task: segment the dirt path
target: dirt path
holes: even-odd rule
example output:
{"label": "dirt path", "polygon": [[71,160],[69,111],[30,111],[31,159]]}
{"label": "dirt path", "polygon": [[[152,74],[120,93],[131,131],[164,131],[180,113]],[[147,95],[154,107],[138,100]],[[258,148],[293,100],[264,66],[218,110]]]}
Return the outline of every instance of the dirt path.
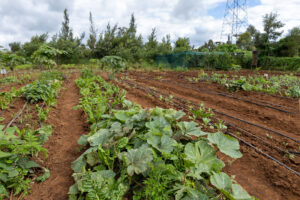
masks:
{"label": "dirt path", "polygon": [[67,193],[70,186],[74,183],[72,176],[71,162],[80,156],[79,147],[77,143],[78,138],[83,134],[86,133],[85,126],[85,121],[80,110],[71,109],[78,104],[79,96],[79,91],[74,82],[76,75],[71,75],[64,86],[65,90],[62,90],[58,99],[57,107],[53,109],[48,119],[47,123],[53,125],[53,132],[49,141],[43,146],[48,149],[49,156],[45,163],[46,167],[50,169],[51,176],[48,180],[42,183],[38,184],[35,183],[32,188],[32,194],[24,198],[27,200],[64,200],[68,199]]}

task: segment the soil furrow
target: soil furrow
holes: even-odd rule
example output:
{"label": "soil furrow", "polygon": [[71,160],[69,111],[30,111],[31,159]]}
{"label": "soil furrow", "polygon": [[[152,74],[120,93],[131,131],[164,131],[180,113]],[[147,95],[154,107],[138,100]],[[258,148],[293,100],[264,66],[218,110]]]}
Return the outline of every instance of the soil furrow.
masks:
{"label": "soil furrow", "polygon": [[64,200],[68,199],[68,195],[67,195],[69,188],[74,182],[72,176],[71,162],[77,159],[80,155],[79,147],[77,141],[81,135],[87,133],[85,120],[82,114],[82,111],[73,109],[74,106],[78,105],[79,97],[79,91],[74,82],[76,75],[72,75],[69,79],[60,93],[56,107],[52,110],[46,123],[53,125],[53,133],[49,140],[44,146],[44,147],[48,149],[48,157],[45,162],[46,167],[50,169],[51,177],[43,183],[35,183],[32,187],[32,194],[26,197],[27,200]]}

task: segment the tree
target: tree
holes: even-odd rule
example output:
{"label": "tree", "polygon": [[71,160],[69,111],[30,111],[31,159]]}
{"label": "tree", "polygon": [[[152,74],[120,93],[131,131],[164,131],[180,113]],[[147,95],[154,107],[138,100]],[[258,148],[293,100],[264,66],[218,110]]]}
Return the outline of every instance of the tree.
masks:
{"label": "tree", "polygon": [[87,52],[84,44],[82,44],[82,41],[85,36],[85,33],[81,33],[80,37],[75,37],[74,38],[72,29],[69,24],[70,24],[70,22],[68,12],[66,8],[64,11],[64,15],[62,25],[59,34],[52,37],[52,41],[48,45],[52,47],[66,52],[66,54],[62,54],[60,57],[61,62],[64,63],[72,63],[77,62],[81,59],[85,57],[86,57]]}
{"label": "tree", "polygon": [[191,50],[190,42],[189,38],[184,37],[184,38],[179,37],[176,41],[175,44],[174,52],[180,52],[187,51]]}
{"label": "tree", "polygon": [[48,33],[44,33],[44,34],[33,36],[30,41],[31,42],[26,42],[22,47],[22,54],[26,57],[30,58],[30,57],[42,44],[46,43],[48,37]]}
{"label": "tree", "polygon": [[1,61],[0,63],[4,63],[3,64],[8,67],[12,70],[13,70],[15,66],[22,64],[26,63],[25,62],[25,58],[9,52],[4,52],[0,54],[1,56]]}
{"label": "tree", "polygon": [[274,51],[276,56],[284,56],[288,57],[299,56],[300,46],[300,27],[294,27],[294,28],[290,30],[288,34],[284,38],[280,39],[278,43],[277,42],[274,48],[275,49]]}
{"label": "tree", "polygon": [[131,16],[129,27],[127,33],[128,31],[129,38],[133,39],[134,38],[136,37],[136,32],[137,26],[135,22],[135,18],[133,13]]}
{"label": "tree", "polygon": [[158,51],[161,54],[168,54],[172,52],[172,48],[171,43],[170,36],[168,33],[166,36],[162,38],[162,42],[159,44]]}
{"label": "tree", "polygon": [[61,29],[59,35],[59,37],[65,40],[72,40],[73,38],[73,32],[71,28],[70,29],[69,21],[70,23],[68,11],[66,8],[64,11],[64,17],[63,15],[64,20],[63,20]]}
{"label": "tree", "polygon": [[94,52],[97,38],[97,32],[95,28],[94,29],[94,24],[93,19],[91,11],[89,16],[90,26],[90,33],[89,38],[87,42],[87,44],[89,48],[92,52],[91,52],[93,56]]}
{"label": "tree", "polygon": [[265,55],[269,56],[270,54],[270,44],[275,41],[277,40],[277,38],[281,36],[283,32],[284,31],[281,31],[277,30],[281,28],[285,25],[280,21],[278,19],[278,14],[276,13],[269,13],[271,14],[266,14],[263,18],[263,24],[265,33],[264,34],[265,51]]}
{"label": "tree", "polygon": [[9,43],[9,46],[11,50],[11,52],[15,53],[16,52],[21,50],[21,43],[19,42],[11,42],[13,43]]}
{"label": "tree", "polygon": [[64,51],[59,50],[49,46],[47,44],[43,44],[37,51],[35,51],[31,57],[32,57],[33,62],[41,68],[44,68],[44,66],[50,68],[56,65],[57,63],[53,60],[59,55],[67,53]]}
{"label": "tree", "polygon": [[153,28],[151,33],[148,37],[148,40],[145,45],[145,58],[149,61],[151,62],[154,61],[155,55],[158,54],[158,43],[156,33],[156,28]]}
{"label": "tree", "polygon": [[240,49],[244,50],[248,50],[248,51],[252,50],[253,46],[252,47],[251,33],[247,31],[239,35],[238,40],[237,38],[236,44]]}

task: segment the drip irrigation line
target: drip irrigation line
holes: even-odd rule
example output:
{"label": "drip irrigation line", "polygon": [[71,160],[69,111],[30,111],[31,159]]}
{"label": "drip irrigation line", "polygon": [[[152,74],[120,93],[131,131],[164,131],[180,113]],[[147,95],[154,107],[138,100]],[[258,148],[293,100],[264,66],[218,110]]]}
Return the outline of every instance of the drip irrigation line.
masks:
{"label": "drip irrigation line", "polygon": [[[232,116],[222,112],[218,111],[214,109],[212,109],[214,112],[228,117],[234,119],[257,127],[268,131],[276,134],[289,139],[297,143],[300,143],[300,141],[284,134],[280,132],[273,130],[257,124],[255,124],[251,122],[241,119],[237,117]],[[192,104],[194,104],[193,102]]]}
{"label": "drip irrigation line", "polygon": [[251,122],[241,119],[237,117],[232,116],[222,112],[218,111],[217,111],[214,109],[212,109],[214,112],[228,117],[242,122],[245,123],[249,124],[250,125],[255,126],[259,128],[263,129],[276,134],[291,140],[297,143],[300,143],[300,141],[289,136],[282,133],[265,127],[257,124],[255,124]]}
{"label": "drip irrigation line", "polygon": [[[268,128],[252,123],[230,115],[217,111],[213,109],[212,110],[213,112],[224,115],[229,117],[243,122],[251,125],[256,126],[263,129],[270,131],[292,140],[298,143],[299,143],[299,141],[282,133],[278,132]],[[176,99],[180,101],[186,102],[187,101],[178,97],[173,97]],[[160,91],[160,92],[154,90],[155,92],[160,93],[163,95],[168,96],[168,95]],[[292,153],[293,152],[288,151],[288,152],[282,149],[279,151],[282,151],[289,154],[290,153]],[[191,104],[195,106],[200,106],[197,104],[192,102],[188,102]],[[296,154],[300,154],[298,152],[292,151]],[[268,144],[268,143],[261,138],[264,142]],[[237,126],[231,123],[234,126],[238,128]],[[133,84],[131,83],[131,85],[135,85]],[[128,82],[130,81],[125,81]],[[229,123],[228,121],[227,123]]]}
{"label": "drip irrigation line", "polygon": [[247,145],[254,149],[258,152],[270,159],[277,163],[278,164],[284,167],[290,171],[294,173],[299,176],[300,176],[300,173],[291,168],[283,163],[279,161],[273,157],[264,152],[253,145],[244,140],[233,134],[228,131],[225,131],[225,133],[233,137],[234,137]]}
{"label": "drip irrigation line", "polygon": [[[294,173],[299,176],[300,176],[300,173],[296,171],[290,167],[281,162],[275,158],[264,152],[248,142],[241,138],[228,131],[225,131],[225,133],[233,137],[234,137],[247,145],[252,148],[259,153],[268,158],[272,160],[276,163],[284,167],[293,173]],[[138,88],[147,92],[147,89],[142,88],[138,86],[137,88]],[[180,107],[184,110],[188,110],[186,109],[182,106],[178,104],[176,105]],[[129,83],[127,84],[133,85],[135,84]],[[158,93],[160,92],[154,91]],[[152,94],[154,95],[153,92]],[[174,101],[173,103],[175,104]],[[212,125],[211,122],[210,124]]]}
{"label": "drip irrigation line", "polygon": [[[291,108],[280,105],[268,103],[269,105],[263,103],[258,101],[259,102],[256,102],[242,98],[241,98],[223,93],[215,92],[214,92],[197,87],[188,85],[186,84],[180,84],[173,81],[167,80],[157,80],[161,82],[171,83],[183,87],[191,89],[198,90],[198,91],[213,95],[217,95],[221,96],[238,100],[242,101],[256,105],[269,108],[272,109],[282,112],[290,114],[295,114],[295,112],[293,112],[285,110],[279,108],[273,107],[274,106],[280,107],[292,110]],[[142,76],[138,78],[142,78],[147,79],[147,77],[144,77]],[[154,79],[148,78],[150,80],[154,81]],[[273,106],[271,106],[272,104]]]}
{"label": "drip irrigation line", "polygon": [[4,130],[4,132],[5,132],[7,128],[11,126],[11,125],[22,113],[27,105],[27,102],[25,102],[25,103],[22,108],[21,108],[17,114],[8,124]]}
{"label": "drip irrigation line", "polygon": [[[277,150],[287,154],[293,154],[289,151],[288,151],[276,146],[272,146],[272,145],[262,138],[242,128],[241,128],[230,122],[225,121],[226,124],[238,130],[248,134],[257,139],[261,141],[271,147],[277,149]],[[216,119],[218,118],[212,117]]]}

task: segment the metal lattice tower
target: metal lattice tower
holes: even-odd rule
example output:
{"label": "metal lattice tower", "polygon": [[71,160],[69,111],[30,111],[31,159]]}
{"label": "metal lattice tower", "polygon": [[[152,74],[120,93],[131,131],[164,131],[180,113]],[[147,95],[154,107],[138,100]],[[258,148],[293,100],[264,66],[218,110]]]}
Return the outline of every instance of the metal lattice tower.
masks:
{"label": "metal lattice tower", "polygon": [[245,29],[248,25],[247,3],[247,0],[227,0],[225,13],[224,16],[221,35],[221,40],[223,40],[226,38],[232,42],[235,38],[236,39],[241,32],[244,27]]}

